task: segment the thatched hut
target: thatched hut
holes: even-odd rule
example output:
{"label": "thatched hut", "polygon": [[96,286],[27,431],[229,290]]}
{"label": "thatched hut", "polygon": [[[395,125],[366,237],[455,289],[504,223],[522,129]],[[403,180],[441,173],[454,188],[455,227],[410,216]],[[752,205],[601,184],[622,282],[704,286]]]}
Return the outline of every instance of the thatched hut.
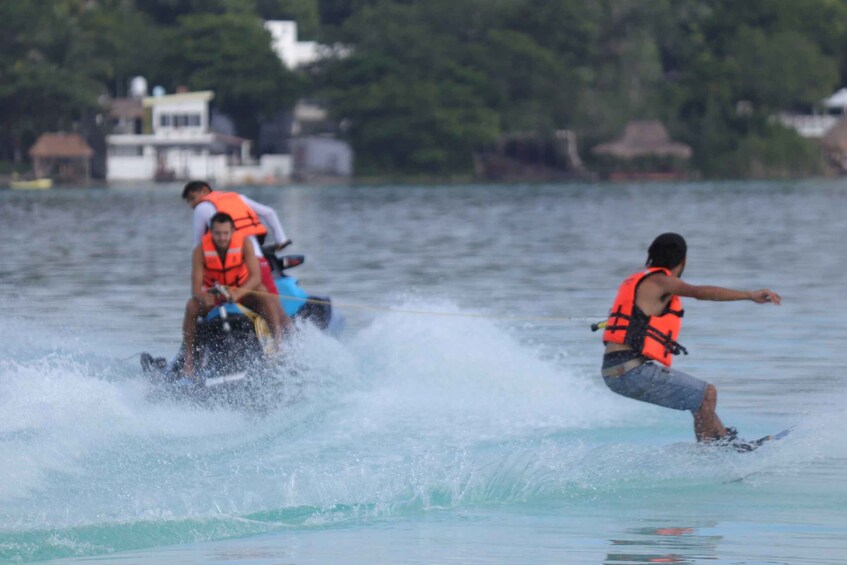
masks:
{"label": "thatched hut", "polygon": [[28,152],[33,161],[34,174],[36,178],[53,178],[63,181],[71,181],[88,180],[90,176],[90,161],[95,152],[79,134],[51,133],[45,133],[40,136]]}
{"label": "thatched hut", "polygon": [[692,155],[692,148],[686,144],[672,140],[663,124],[657,120],[630,121],[626,126],[623,135],[615,141],[600,144],[591,149],[612,177],[629,176],[637,176],[661,178],[668,176],[675,177],[684,176],[684,171]]}

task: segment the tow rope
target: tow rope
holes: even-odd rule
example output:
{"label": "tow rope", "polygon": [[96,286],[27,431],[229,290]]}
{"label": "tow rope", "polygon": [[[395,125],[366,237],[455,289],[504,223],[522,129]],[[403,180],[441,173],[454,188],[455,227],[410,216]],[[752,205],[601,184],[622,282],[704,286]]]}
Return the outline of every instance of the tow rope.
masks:
{"label": "tow rope", "polygon": [[384,312],[436,316],[489,319],[515,321],[589,321],[596,320],[598,316],[515,316],[472,313],[433,311],[400,308],[381,306],[376,306],[358,303],[342,302],[335,300],[327,300],[271,293],[265,291],[251,290],[247,293],[269,296],[275,296],[295,301],[329,305],[340,307]]}
{"label": "tow rope", "polygon": [[277,353],[278,347],[276,342],[265,319],[261,315],[238,303],[236,305],[242,313],[252,321],[255,333],[257,337],[265,355],[270,357]]}

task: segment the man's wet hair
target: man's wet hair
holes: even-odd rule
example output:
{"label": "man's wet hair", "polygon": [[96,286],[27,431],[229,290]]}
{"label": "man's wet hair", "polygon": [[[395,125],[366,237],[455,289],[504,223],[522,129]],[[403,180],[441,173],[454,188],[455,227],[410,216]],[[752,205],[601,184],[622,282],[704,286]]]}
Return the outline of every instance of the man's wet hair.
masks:
{"label": "man's wet hair", "polygon": [[655,238],[648,250],[647,267],[658,267],[672,269],[681,263],[686,257],[687,249],[687,245],[684,239],[680,234],[670,233],[664,233]]}
{"label": "man's wet hair", "polygon": [[189,181],[184,187],[182,194],[182,199],[187,199],[190,193],[198,192],[204,188],[208,188],[210,191],[212,190],[209,184],[205,181]]}
{"label": "man's wet hair", "polygon": [[221,223],[230,223],[234,228],[234,221],[232,217],[228,214],[223,212],[219,212],[214,214],[210,220],[210,224]]}

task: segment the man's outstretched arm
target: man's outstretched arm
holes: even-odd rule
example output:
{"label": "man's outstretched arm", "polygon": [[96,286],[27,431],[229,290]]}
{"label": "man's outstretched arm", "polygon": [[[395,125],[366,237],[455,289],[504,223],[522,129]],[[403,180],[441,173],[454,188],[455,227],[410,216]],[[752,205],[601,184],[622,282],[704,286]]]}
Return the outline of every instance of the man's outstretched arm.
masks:
{"label": "man's outstretched arm", "polygon": [[717,286],[703,285],[691,285],[676,277],[668,276],[656,281],[662,288],[664,292],[682,297],[691,297],[699,300],[718,301],[731,301],[750,300],[759,304],[768,303],[781,304],[781,296],[775,292],[768,289],[761,289],[753,291],[737,290]]}

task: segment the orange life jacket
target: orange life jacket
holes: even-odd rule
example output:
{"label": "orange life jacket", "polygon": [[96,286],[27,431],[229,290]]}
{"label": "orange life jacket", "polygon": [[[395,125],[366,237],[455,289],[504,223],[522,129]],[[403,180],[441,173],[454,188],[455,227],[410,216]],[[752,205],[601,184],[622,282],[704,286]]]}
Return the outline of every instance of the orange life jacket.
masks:
{"label": "orange life jacket", "polygon": [[267,229],[260,221],[255,211],[246,204],[242,199],[240,195],[234,192],[226,192],[212,191],[201,199],[201,201],[207,201],[212,203],[218,212],[226,213],[232,217],[235,226],[236,232],[246,236],[252,235],[259,236],[267,234]]}
{"label": "orange life jacket", "polygon": [[203,285],[207,288],[212,288],[216,282],[226,286],[239,287],[249,278],[249,272],[243,254],[244,235],[234,232],[226,253],[225,262],[221,263],[221,258],[214,244],[210,231],[204,235],[201,242],[204,259],[204,266]]}
{"label": "orange life jacket", "polygon": [[663,268],[649,268],[629,276],[620,286],[608,319],[603,336],[604,343],[616,343],[629,345],[644,356],[670,367],[672,356],[688,352],[676,341],[681,327],[681,319],[684,313],[679,296],[673,296],[662,314],[655,316],[647,316],[635,303],[638,287],[644,279],[658,272],[671,275],[670,270]]}

